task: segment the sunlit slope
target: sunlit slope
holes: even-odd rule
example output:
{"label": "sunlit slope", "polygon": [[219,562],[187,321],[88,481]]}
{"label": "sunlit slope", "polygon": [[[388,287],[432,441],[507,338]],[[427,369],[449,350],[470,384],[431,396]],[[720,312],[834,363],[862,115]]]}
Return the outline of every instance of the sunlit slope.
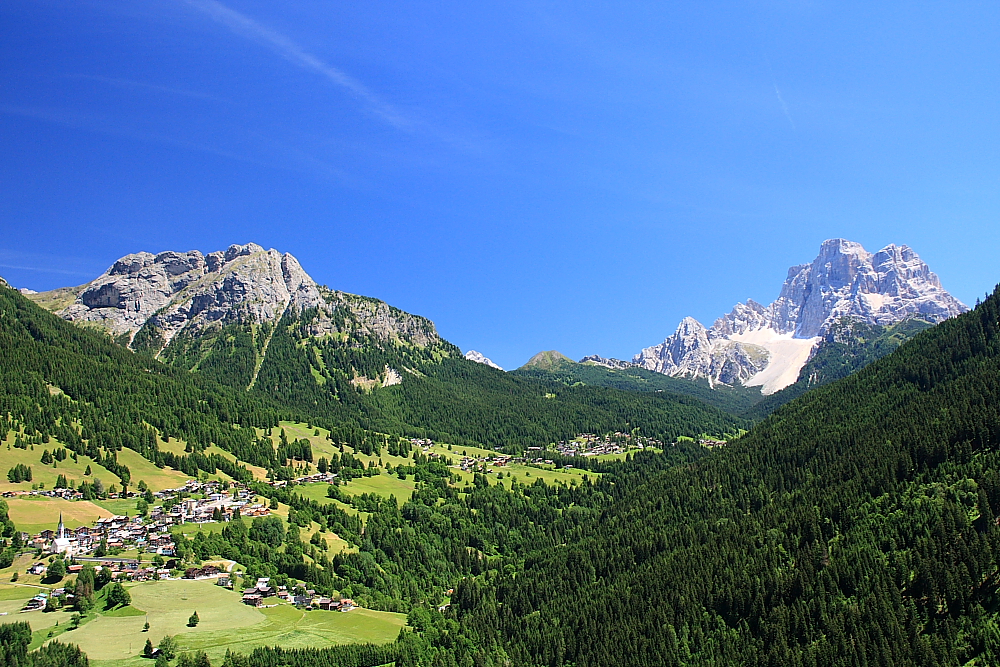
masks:
{"label": "sunlit slope", "polygon": [[555,647],[564,647],[560,660],[597,665],[712,664],[779,665],[921,664],[998,664],[998,586],[1000,475],[1000,293],[996,293],[973,311],[922,333],[890,355],[847,378],[812,391],[779,410],[740,441],[682,469],[674,470],[635,490],[602,519],[602,527],[587,539],[537,555],[520,574],[501,580],[489,598],[462,615],[464,623],[485,643],[491,636],[508,643],[515,664],[547,664]]}

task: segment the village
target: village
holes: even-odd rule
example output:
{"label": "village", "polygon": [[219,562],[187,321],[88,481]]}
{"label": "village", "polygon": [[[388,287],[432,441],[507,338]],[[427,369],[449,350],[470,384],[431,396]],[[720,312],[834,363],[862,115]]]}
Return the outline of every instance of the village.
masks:
{"label": "village", "polygon": [[269,577],[257,578],[256,585],[245,590],[242,597],[243,604],[256,607],[264,607],[275,606],[266,604],[268,598],[272,598],[293,604],[301,608],[312,608],[322,610],[347,612],[358,607],[351,598],[335,599],[317,594],[315,590],[297,587],[291,591],[284,585],[275,587],[271,585]]}
{"label": "village", "polygon": [[[93,525],[67,529],[61,519],[55,530],[45,530],[33,535],[22,534],[22,543],[35,549],[40,553],[59,554],[67,558],[114,556],[124,551],[133,550],[169,557],[174,555],[174,547],[169,528],[180,524],[230,520],[237,514],[243,517],[267,516],[271,510],[264,504],[256,502],[256,494],[238,483],[224,488],[222,483],[214,481],[202,482],[190,479],[183,487],[162,490],[151,494],[160,504],[131,518],[123,515],[99,518]],[[52,495],[58,491],[32,491],[18,494]]]}

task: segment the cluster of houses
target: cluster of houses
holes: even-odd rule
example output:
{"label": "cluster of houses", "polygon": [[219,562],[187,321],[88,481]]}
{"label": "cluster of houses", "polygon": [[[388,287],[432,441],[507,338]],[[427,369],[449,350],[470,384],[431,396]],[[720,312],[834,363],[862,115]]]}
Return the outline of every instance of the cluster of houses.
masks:
{"label": "cluster of houses", "polygon": [[724,446],[728,443],[724,440],[704,438],[698,440],[698,443],[704,447],[711,449]]}
{"label": "cluster of houses", "polygon": [[[188,523],[206,523],[214,520],[217,515],[226,520],[232,519],[238,509],[242,517],[266,516],[271,512],[266,505],[254,502],[256,497],[253,491],[240,484],[233,484],[229,490],[224,490],[221,483],[217,481],[201,482],[189,479],[184,486],[174,489],[166,489],[152,494],[170,508],[166,510],[161,506],[154,509],[150,515],[154,519],[167,519],[173,524]],[[180,502],[172,503],[176,498]],[[201,495],[194,499],[193,495]]]}
{"label": "cluster of houses", "polygon": [[168,530],[169,522],[164,519],[147,521],[140,516],[132,518],[125,516],[116,516],[98,519],[93,526],[81,526],[75,529],[66,529],[61,514],[57,530],[44,530],[27,539],[28,544],[42,551],[57,554],[70,558],[94,552],[102,542],[110,549],[142,548],[147,551],[169,556],[173,554],[173,542]]}
{"label": "cluster of houses", "polygon": [[314,590],[306,590],[303,595],[290,592],[286,586],[273,587],[270,583],[270,578],[258,578],[255,586],[244,591],[242,599],[243,603],[255,607],[263,607],[276,606],[266,604],[267,598],[273,598],[294,604],[299,607],[331,611],[347,612],[357,607],[353,600],[348,598],[338,599],[322,596],[318,596]]}
{"label": "cluster of houses", "polygon": [[[78,490],[71,488],[59,488],[48,490],[11,490],[2,492],[2,496],[6,498],[10,498],[22,496],[40,496],[70,500],[83,500],[83,494]],[[109,494],[109,498],[118,496]]]}
{"label": "cluster of houses", "polygon": [[[337,475],[329,472],[325,473],[318,472],[298,477],[291,481],[296,484],[313,483],[333,483]],[[273,480],[268,482],[270,486],[278,488],[287,486],[290,481],[282,480]]]}
{"label": "cluster of houses", "polygon": [[609,454],[619,454],[631,450],[642,450],[649,447],[661,448],[663,443],[654,439],[622,432],[615,433],[602,436],[590,433],[579,434],[572,441],[559,441],[554,448],[560,455],[568,457],[581,456],[595,456]]}
{"label": "cluster of houses", "polygon": [[[237,511],[244,517],[266,516],[271,512],[266,505],[255,502],[257,496],[248,489],[238,486],[224,492],[218,482],[202,483],[191,479],[183,487],[160,491],[153,494],[165,504],[154,507],[147,517],[116,516],[98,519],[92,526],[83,526],[73,529],[65,528],[61,515],[57,530],[45,530],[33,536],[23,536],[28,544],[45,552],[62,554],[68,558],[92,554],[103,541],[107,549],[139,549],[164,556],[175,556],[174,545],[170,532],[171,526],[187,523],[204,523],[219,519],[231,520]],[[193,499],[192,493],[202,496]]]}

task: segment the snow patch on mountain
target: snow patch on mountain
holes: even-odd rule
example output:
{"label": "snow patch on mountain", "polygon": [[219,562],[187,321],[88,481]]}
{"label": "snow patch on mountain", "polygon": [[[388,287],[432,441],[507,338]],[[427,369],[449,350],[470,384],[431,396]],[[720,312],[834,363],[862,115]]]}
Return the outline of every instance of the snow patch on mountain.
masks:
{"label": "snow patch on mountain", "polygon": [[969,309],[943,289],[938,278],[910,247],[889,245],[875,254],[867,252],[860,244],[843,239],[825,240],[814,262],[791,267],[777,299],[767,307],[752,300],[738,304],[709,329],[692,318],[685,318],[674,333],[661,344],[644,349],[632,359],[635,364],[672,376],[705,377],[713,385],[717,383],[761,386],[763,394],[770,394],[795,382],[801,369],[832,324],[845,316],[875,325],[890,326],[910,317],[919,317],[935,324]]}
{"label": "snow patch on mountain", "polygon": [[500,366],[478,351],[473,350],[469,350],[464,355],[466,359],[474,362],[479,363],[501,370],[503,370]]}
{"label": "snow patch on mountain", "polygon": [[744,386],[760,386],[763,394],[768,395],[788,386],[796,381],[800,370],[808,360],[822,338],[818,337],[796,339],[790,334],[781,334],[769,328],[751,331],[741,334],[735,334],[730,337],[734,341],[758,346],[767,351],[768,363],[763,369],[744,382]]}

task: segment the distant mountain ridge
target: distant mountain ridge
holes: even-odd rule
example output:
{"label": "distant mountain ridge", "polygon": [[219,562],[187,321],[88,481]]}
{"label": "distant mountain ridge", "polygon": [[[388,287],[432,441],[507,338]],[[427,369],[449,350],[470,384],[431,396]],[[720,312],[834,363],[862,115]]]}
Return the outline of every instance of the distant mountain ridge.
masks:
{"label": "distant mountain ridge", "polygon": [[[397,341],[422,348],[443,342],[430,320],[400,311],[378,300],[329,289],[314,282],[292,255],[250,243],[203,255],[200,251],[128,254],[117,261],[101,276],[82,286],[28,295],[33,301],[47,307],[66,320],[103,329],[121,344],[175,361],[178,355],[184,355],[195,342],[200,347],[227,326],[238,324],[250,327],[260,356],[266,355],[269,332],[286,313],[314,313],[299,333],[312,338],[357,332],[383,343]],[[399,375],[387,368],[381,382]]]}
{"label": "distant mountain ridge", "polygon": [[574,387],[583,385],[618,389],[632,392],[670,394],[692,397],[735,415],[750,411],[761,401],[762,397],[756,389],[737,386],[731,387],[717,384],[712,388],[705,379],[674,377],[651,371],[632,363],[614,359],[605,359],[593,355],[574,362],[557,352],[544,352],[535,355],[523,366],[510,372],[514,375],[532,378]]}
{"label": "distant mountain ridge", "polygon": [[891,326],[914,316],[935,324],[969,310],[944,289],[938,278],[909,246],[888,245],[877,253],[868,253],[860,244],[843,239],[831,239],[824,242],[812,263],[791,267],[778,298],[767,307],[752,300],[739,304],[708,328],[690,316],[682,321],[675,332],[659,344],[644,349],[633,358],[633,363],[670,376],[705,378],[712,384],[760,386],[766,396],[795,383],[801,370],[833,323],[846,317],[874,326]]}
{"label": "distant mountain ridge", "polygon": [[608,432],[641,426],[644,434],[666,441],[684,435],[735,433],[747,423],[722,409],[684,396],[627,391],[607,386],[569,386],[548,378],[517,377],[466,358],[458,348],[440,336],[431,320],[403,311],[377,299],[345,293],[317,284],[291,255],[248,243],[205,255],[199,252],[136,253],[122,258],[89,284],[20,296],[82,327],[110,335],[119,344],[173,366],[303,415],[312,415],[336,428],[343,441],[371,448],[387,434],[429,438],[454,444],[473,444],[518,451],[592,430]]}

